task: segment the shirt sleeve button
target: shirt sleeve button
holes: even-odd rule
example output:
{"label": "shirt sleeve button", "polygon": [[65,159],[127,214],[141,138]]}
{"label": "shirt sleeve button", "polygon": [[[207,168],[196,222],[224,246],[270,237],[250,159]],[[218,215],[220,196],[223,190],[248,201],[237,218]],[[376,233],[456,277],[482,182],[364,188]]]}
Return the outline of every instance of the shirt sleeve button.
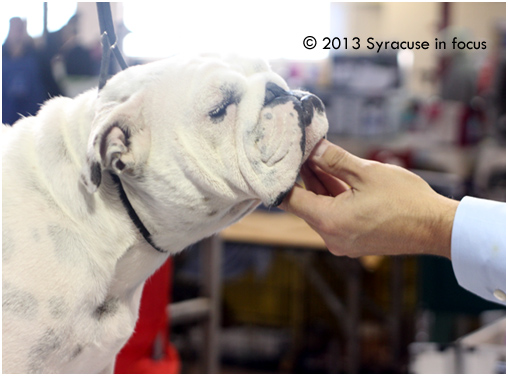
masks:
{"label": "shirt sleeve button", "polygon": [[495,298],[496,298],[501,301],[506,302],[506,293],[499,289],[496,289],[493,294]]}

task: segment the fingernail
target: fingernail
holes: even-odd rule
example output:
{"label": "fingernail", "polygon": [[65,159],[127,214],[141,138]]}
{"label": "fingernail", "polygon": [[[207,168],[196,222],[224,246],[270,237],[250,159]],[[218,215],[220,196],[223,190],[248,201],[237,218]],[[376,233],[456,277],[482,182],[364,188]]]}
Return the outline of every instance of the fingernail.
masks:
{"label": "fingernail", "polygon": [[323,139],[317,144],[311,153],[310,158],[313,159],[319,159],[324,153],[328,147],[328,143],[327,141]]}

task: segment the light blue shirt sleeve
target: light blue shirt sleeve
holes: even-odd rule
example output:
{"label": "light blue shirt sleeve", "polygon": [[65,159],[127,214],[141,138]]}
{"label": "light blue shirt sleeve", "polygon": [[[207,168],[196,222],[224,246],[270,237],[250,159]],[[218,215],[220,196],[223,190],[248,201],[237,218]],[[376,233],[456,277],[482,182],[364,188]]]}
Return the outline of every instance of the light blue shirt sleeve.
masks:
{"label": "light blue shirt sleeve", "polygon": [[459,204],[455,215],[452,232],[451,247],[451,254],[453,269],[458,282],[461,286],[487,300],[506,305],[506,203],[499,202],[469,197],[464,197]]}

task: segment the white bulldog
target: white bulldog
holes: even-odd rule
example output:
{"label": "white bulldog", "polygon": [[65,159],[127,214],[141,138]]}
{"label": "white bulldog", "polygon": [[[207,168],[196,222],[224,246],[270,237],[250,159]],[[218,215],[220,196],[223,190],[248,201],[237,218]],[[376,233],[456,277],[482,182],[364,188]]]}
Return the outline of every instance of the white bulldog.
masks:
{"label": "white bulldog", "polygon": [[26,118],[3,130],[3,229],[3,372],[8,373],[83,373],[112,372],[116,355],[133,332],[144,282],[169,256],[237,221],[260,204],[277,205],[295,182],[300,166],[316,143],[326,134],[328,126],[321,100],[309,93],[289,90],[286,83],[264,61],[234,57],[199,56],[192,58],[181,57],[130,68],[111,78],[99,95],[94,89],[73,99],[56,97],[47,102],[36,116]]}

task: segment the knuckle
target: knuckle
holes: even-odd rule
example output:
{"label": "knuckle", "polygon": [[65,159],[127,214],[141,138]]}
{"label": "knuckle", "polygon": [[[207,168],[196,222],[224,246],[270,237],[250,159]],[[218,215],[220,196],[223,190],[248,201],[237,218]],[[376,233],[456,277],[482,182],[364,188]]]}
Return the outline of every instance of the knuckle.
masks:
{"label": "knuckle", "polygon": [[363,160],[359,167],[359,170],[362,176],[367,176],[375,174],[378,170],[380,165],[380,163],[375,161]]}
{"label": "knuckle", "polygon": [[365,168],[369,169],[373,171],[383,171],[385,167],[387,164],[378,161],[372,160],[366,160]]}
{"label": "knuckle", "polygon": [[341,170],[343,165],[347,162],[347,153],[337,152],[333,152],[335,153],[330,153],[326,161],[328,166],[332,171],[336,171]]}

